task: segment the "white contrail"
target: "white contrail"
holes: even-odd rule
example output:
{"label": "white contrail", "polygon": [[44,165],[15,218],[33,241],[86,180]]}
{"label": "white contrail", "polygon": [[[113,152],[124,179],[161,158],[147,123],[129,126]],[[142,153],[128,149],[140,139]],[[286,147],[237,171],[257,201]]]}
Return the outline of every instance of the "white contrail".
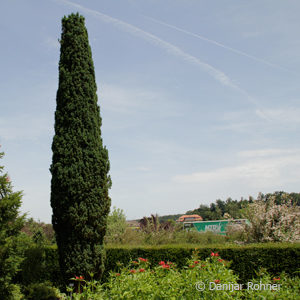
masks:
{"label": "white contrail", "polygon": [[245,96],[247,101],[254,105],[260,113],[259,116],[264,119],[267,119],[260,106],[256,100],[244,90],[237,85],[223,72],[212,66],[185,52],[178,47],[170,43],[163,40],[158,37],[135,26],[120,20],[107,15],[95,10],[90,9],[78,4],[72,2],[68,0],[55,0],[57,1],[77,8],[85,12],[93,15],[99,18],[104,22],[111,24],[122,30],[139,37],[163,49],[167,52],[199,67],[206,72],[223,85],[231,88],[237,91]]}
{"label": "white contrail", "polygon": [[57,0],[59,1],[77,8],[82,10],[95,16],[100,18],[103,22],[109,23],[119,28],[137,36],[165,50],[166,51],[191,63],[199,66],[213,77],[222,84],[231,88],[239,91],[248,96],[248,94],[235,84],[232,81],[225,73],[212,66],[185,52],[178,47],[161,39],[158,37],[135,26],[125,22],[102,13],[98,11],[87,8],[80,5],[67,0]]}
{"label": "white contrail", "polygon": [[141,15],[144,17],[154,22],[168,27],[184,33],[188,35],[192,36],[210,43],[235,53],[241,55],[259,62],[274,68],[280,69],[281,70],[290,72],[289,70],[260,58],[254,56],[241,51],[230,47],[220,43],[214,40],[209,39],[205,37],[183,29],[178,27],[161,21],[145,15]]}

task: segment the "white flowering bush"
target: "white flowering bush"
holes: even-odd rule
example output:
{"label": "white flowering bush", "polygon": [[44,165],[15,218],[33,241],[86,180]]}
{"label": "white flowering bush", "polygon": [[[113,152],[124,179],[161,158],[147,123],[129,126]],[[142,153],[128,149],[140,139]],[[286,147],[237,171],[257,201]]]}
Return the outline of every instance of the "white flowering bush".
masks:
{"label": "white flowering bush", "polygon": [[248,206],[245,212],[245,216],[251,223],[251,225],[244,224],[243,228],[245,234],[246,232],[246,240],[249,242],[266,242],[270,241],[275,242],[295,242],[300,241],[300,207],[292,203],[292,202],[287,193],[282,196],[281,204],[276,204],[275,200],[275,196],[272,196],[266,200],[260,197]]}

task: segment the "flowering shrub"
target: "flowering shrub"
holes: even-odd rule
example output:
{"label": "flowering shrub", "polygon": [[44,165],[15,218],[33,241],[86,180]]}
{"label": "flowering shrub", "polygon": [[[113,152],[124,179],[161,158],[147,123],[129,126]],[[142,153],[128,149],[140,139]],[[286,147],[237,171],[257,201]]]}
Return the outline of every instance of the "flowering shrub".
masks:
{"label": "flowering shrub", "polygon": [[[228,263],[218,257],[218,253],[214,253],[204,261],[200,261],[196,254],[189,260],[188,265],[182,270],[178,270],[173,262],[165,261],[160,261],[154,268],[150,269],[148,260],[140,257],[137,261],[132,261],[130,265],[122,268],[119,273],[111,273],[109,281],[102,286],[102,289],[98,289],[98,294],[93,296],[97,299],[124,299],[198,299],[202,295],[206,299],[216,299],[220,296],[229,297],[238,295],[239,291],[231,293],[228,291],[210,291],[207,287],[207,291],[199,292],[194,285],[198,282],[204,282],[208,288],[209,282],[221,283],[227,283],[232,282],[237,283],[237,278],[232,271],[228,269]],[[78,299],[85,299],[84,294],[77,295]]]}
{"label": "flowering shrub", "polygon": [[[250,282],[248,287],[246,284],[244,292],[245,299],[254,299],[252,300],[261,299],[299,299],[300,291],[300,282],[299,278],[290,278],[284,273],[281,274],[280,277],[271,278],[269,274],[262,272],[259,277],[259,278],[251,280],[251,284]],[[277,286],[276,290],[270,287],[270,286]]]}
{"label": "flowering shrub", "polygon": [[[75,300],[92,299],[171,299],[190,300],[198,299],[296,299],[300,291],[300,283],[299,279],[292,279],[287,277],[284,273],[276,277],[272,278],[262,270],[259,274],[259,278],[251,281],[254,288],[247,288],[247,284],[238,284],[238,278],[229,267],[230,263],[219,256],[219,253],[212,252],[210,256],[204,261],[199,260],[196,251],[193,256],[188,262],[188,265],[179,271],[174,263],[167,261],[160,261],[155,267],[151,269],[148,260],[140,257],[137,261],[133,261],[126,267],[122,267],[119,273],[111,272],[108,282],[102,285],[96,281],[86,282],[80,277],[73,278],[80,283],[85,282],[80,293],[74,293],[71,298]],[[278,290],[270,288],[266,289],[260,288],[265,286],[270,287],[274,284],[282,286]]]}
{"label": "flowering shrub", "polygon": [[275,196],[272,196],[266,201],[260,198],[249,205],[246,212],[246,216],[251,223],[251,225],[244,225],[243,229],[247,234],[246,238],[248,242],[266,242],[270,241],[275,242],[295,242],[300,241],[300,207],[292,203],[291,199],[286,195],[282,195],[282,202],[279,206],[275,201]]}

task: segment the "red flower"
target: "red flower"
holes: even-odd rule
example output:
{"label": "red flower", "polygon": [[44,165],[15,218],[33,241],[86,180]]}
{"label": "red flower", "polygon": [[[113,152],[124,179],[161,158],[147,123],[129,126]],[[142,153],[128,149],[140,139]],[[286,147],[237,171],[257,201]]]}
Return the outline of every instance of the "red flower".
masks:
{"label": "red flower", "polygon": [[194,265],[190,265],[189,268],[194,268],[196,266]]}
{"label": "red flower", "polygon": [[115,276],[120,276],[121,274],[120,273],[116,273]]}
{"label": "red flower", "polygon": [[75,275],[75,280],[83,280],[85,278],[82,276],[78,276],[80,277],[76,276]]}
{"label": "red flower", "polygon": [[149,260],[139,257],[141,258],[137,258],[141,261],[146,262]]}
{"label": "red flower", "polygon": [[132,261],[133,264],[139,264],[138,261]]}
{"label": "red flower", "polygon": [[144,268],[140,268],[139,271],[140,272],[145,272],[145,269]]}
{"label": "red flower", "polygon": [[160,265],[165,265],[165,262],[164,261],[160,261],[159,264]]}
{"label": "red flower", "polygon": [[170,269],[170,265],[166,264],[165,264],[161,266],[165,269]]}
{"label": "red flower", "polygon": [[212,252],[211,254],[212,258],[214,256],[216,256],[216,257],[220,255],[217,253]]}
{"label": "red flower", "polygon": [[218,259],[219,262],[223,262],[225,260],[221,259]]}
{"label": "red flower", "polygon": [[280,279],[280,277],[276,278],[273,278],[273,281],[279,281]]}
{"label": "red flower", "polygon": [[217,279],[213,281],[218,284],[219,283],[221,282],[219,281],[221,280]]}
{"label": "red flower", "polygon": [[199,261],[194,261],[194,263],[195,265],[199,263]]}
{"label": "red flower", "polygon": [[130,272],[132,274],[136,273],[136,270],[135,269],[131,269]]}

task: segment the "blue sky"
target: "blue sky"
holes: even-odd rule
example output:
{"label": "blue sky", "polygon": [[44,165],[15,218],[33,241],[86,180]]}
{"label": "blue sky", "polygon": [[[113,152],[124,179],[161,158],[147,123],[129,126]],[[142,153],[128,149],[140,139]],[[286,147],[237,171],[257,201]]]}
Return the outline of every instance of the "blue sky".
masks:
{"label": "blue sky", "polygon": [[235,199],[276,191],[299,192],[300,172],[300,142],[299,138],[300,112],[300,21],[299,16],[300,2],[291,0],[210,0],[146,0],[66,1],[9,0],[0,2],[1,67],[0,74],[0,143],[5,154],[2,163],[9,174],[15,189],[24,191],[22,211],[43,222],[51,222],[50,185],[51,144],[54,133],[54,117],[58,80],[59,40],[61,32],[61,17],[77,11],[85,17],[95,66],[99,103],[103,122],[102,129],[103,140],[109,151],[113,186],[110,192],[113,206],[123,209],[128,219],[140,218],[155,213],[161,215],[185,212],[216,200],[231,197]]}

